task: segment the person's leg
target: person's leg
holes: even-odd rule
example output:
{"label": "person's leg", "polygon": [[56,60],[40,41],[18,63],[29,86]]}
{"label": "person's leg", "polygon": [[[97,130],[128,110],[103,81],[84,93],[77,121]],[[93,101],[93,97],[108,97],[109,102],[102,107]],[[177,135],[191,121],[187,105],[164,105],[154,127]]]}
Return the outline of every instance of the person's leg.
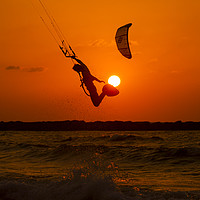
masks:
{"label": "person's leg", "polygon": [[88,82],[84,85],[86,85],[86,87],[90,94],[90,97],[94,106],[96,107],[100,106],[99,105],[102,101],[105,96],[106,95],[104,91],[101,91],[103,92],[99,95],[98,96],[97,90],[94,84],[92,83],[94,82]]}
{"label": "person's leg", "polygon": [[102,92],[99,96],[97,92],[91,92],[90,95],[92,102],[96,108],[97,107],[99,106],[99,105],[102,101],[105,96],[106,95]]}

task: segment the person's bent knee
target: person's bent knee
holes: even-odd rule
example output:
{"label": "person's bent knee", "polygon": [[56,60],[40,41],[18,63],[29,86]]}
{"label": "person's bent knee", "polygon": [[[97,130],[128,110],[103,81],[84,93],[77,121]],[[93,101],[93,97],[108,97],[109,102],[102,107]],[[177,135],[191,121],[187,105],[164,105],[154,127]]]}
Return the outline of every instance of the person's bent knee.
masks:
{"label": "person's bent knee", "polygon": [[98,107],[100,103],[94,102],[93,101],[93,105],[96,107]]}

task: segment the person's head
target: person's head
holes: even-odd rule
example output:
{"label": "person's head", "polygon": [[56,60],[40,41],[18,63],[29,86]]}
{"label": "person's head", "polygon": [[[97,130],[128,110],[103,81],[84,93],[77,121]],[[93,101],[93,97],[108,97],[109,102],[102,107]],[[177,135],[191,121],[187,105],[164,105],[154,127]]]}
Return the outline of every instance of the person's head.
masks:
{"label": "person's head", "polygon": [[82,66],[78,64],[76,64],[73,66],[73,70],[74,70],[79,73],[80,72],[82,71]]}

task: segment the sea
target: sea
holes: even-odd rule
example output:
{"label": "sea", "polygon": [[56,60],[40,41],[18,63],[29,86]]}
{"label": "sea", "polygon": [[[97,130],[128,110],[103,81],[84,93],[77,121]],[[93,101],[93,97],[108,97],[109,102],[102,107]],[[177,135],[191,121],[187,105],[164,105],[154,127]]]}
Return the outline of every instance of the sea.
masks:
{"label": "sea", "polygon": [[182,200],[186,199],[191,200],[200,200],[200,131],[0,131],[0,200],[144,200]]}

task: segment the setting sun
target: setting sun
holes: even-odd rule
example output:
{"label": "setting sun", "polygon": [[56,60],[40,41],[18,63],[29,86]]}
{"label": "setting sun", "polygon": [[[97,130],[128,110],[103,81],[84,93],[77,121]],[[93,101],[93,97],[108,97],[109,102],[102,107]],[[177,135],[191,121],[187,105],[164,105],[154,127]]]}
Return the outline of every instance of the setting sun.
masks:
{"label": "setting sun", "polygon": [[115,75],[114,75],[110,77],[109,76],[108,83],[114,86],[115,87],[119,85],[120,83],[121,82],[119,77]]}

